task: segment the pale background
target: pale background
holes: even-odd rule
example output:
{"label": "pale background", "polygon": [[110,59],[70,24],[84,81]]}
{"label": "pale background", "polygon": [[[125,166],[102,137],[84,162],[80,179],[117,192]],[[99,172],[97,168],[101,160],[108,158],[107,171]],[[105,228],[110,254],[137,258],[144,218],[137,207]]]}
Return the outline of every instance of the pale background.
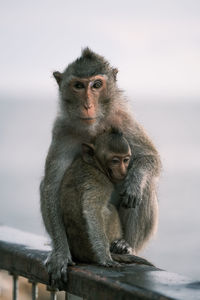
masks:
{"label": "pale background", "polygon": [[158,234],[145,251],[144,255],[160,267],[198,279],[200,275],[200,219],[199,215],[200,207],[200,96],[200,0],[164,0],[84,1],[21,0],[17,1],[0,1],[0,41],[1,45],[0,66],[1,79],[0,86],[0,223],[40,234],[45,234],[40,215],[38,186],[42,176],[45,158],[51,138],[51,127],[57,108],[57,85],[51,74],[55,70],[63,71],[66,65],[80,55],[81,48],[88,46],[108,59],[112,65],[119,68],[118,85],[125,90],[138,120],[142,123],[160,151],[163,163],[163,169],[159,191],[160,218]]}

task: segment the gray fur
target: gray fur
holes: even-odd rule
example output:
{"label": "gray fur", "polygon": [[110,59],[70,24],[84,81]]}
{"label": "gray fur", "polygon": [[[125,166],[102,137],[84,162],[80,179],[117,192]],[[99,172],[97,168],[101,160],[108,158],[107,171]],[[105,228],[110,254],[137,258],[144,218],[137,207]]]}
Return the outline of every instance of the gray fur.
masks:
{"label": "gray fur", "polygon": [[[73,263],[72,262],[64,226],[61,217],[61,213],[59,203],[59,189],[64,173],[76,155],[80,154],[81,143],[89,140],[108,128],[112,126],[119,127],[128,141],[133,155],[128,174],[121,187],[119,192],[121,196],[119,198],[120,214],[125,232],[124,232],[126,239],[137,252],[148,239],[154,231],[157,220],[157,207],[155,195],[156,193],[155,180],[159,175],[161,166],[159,156],[154,146],[142,128],[131,115],[125,98],[117,86],[116,79],[116,72],[104,58],[96,54],[87,48],[82,53],[80,58],[68,66],[64,73],[60,73],[56,75],[59,83],[60,101],[60,110],[53,127],[52,140],[46,161],[45,170],[45,174],[40,187],[41,197],[41,209],[45,226],[52,239],[53,251],[47,262],[49,272],[52,274],[52,281],[59,279],[64,276],[66,280],[66,274],[67,264]],[[68,94],[68,84],[70,76],[89,76],[92,74],[98,74],[99,72],[107,77],[107,91],[105,99],[99,99],[96,122],[91,125],[80,123],[78,116],[79,108],[78,104],[71,106],[66,100],[66,94]],[[126,215],[128,215],[128,222],[124,221]]]}
{"label": "gray fur", "polygon": [[[89,145],[83,152],[83,157],[79,157],[74,160],[72,164],[67,170],[62,181],[60,192],[60,198],[62,217],[65,227],[71,253],[74,260],[89,263],[94,263],[105,266],[118,266],[115,260],[115,254],[122,254],[117,256],[117,261],[123,263],[143,263],[148,265],[152,265],[147,261],[134,255],[127,256],[124,254],[133,254],[132,249],[128,243],[122,239],[122,232],[120,219],[116,207],[109,202],[114,187],[107,175],[108,159],[109,155],[117,156],[116,148],[111,152],[107,149],[106,158],[104,156],[104,147],[109,148],[110,138],[110,134],[107,132],[97,137],[98,142],[93,145],[91,149]],[[124,143],[123,136],[115,135],[118,140],[118,144]],[[123,152],[125,157],[128,151]],[[120,164],[116,167],[120,170]]]}

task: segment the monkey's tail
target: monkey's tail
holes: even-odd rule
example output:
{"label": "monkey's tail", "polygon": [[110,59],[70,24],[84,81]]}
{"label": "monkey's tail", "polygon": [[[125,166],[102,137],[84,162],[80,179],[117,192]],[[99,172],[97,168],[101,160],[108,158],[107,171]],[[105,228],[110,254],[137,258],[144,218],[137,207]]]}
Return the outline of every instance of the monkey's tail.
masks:
{"label": "monkey's tail", "polygon": [[121,254],[111,253],[111,256],[113,260],[119,262],[119,263],[132,264],[130,263],[142,264],[150,266],[155,266],[152,263],[145,259],[141,257],[135,255],[129,254]]}

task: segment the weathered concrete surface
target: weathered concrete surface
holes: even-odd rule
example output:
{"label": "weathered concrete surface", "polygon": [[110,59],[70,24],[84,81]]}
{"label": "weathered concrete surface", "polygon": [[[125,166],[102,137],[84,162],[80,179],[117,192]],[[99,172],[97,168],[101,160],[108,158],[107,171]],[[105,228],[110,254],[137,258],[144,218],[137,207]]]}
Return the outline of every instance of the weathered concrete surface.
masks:
{"label": "weathered concrete surface", "polygon": [[[93,265],[78,265],[74,267],[69,267],[68,276],[68,281],[67,285],[60,284],[59,288],[87,299],[105,300],[112,299],[117,300],[121,299],[125,300],[134,299],[158,299],[162,300],[167,299],[195,300],[200,299],[200,281],[196,282],[185,277],[172,273],[167,272],[153,267],[132,264],[117,268],[106,268]],[[45,238],[43,237],[28,233],[4,226],[0,226],[0,268],[4,269],[36,281],[46,284],[48,284],[48,275],[45,268],[44,263],[50,249]]]}

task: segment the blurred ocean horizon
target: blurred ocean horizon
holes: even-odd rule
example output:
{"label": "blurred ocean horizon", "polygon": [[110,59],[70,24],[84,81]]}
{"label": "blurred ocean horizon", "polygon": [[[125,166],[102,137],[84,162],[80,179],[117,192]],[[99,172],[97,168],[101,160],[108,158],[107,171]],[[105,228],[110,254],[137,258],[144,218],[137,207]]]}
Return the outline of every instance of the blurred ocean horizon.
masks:
{"label": "blurred ocean horizon", "polygon": [[[158,232],[156,236],[150,243],[142,254],[159,267],[198,279],[200,275],[200,219],[199,215],[200,207],[200,157],[200,101],[182,101],[134,101],[131,105],[136,118],[145,128],[159,150],[163,164],[163,169],[158,192],[160,211]],[[55,117],[57,109],[57,101],[51,98],[44,100],[39,99],[18,99],[1,97],[0,104],[0,147],[1,151],[0,160],[0,223],[43,235],[45,234],[39,210],[39,184],[43,174],[44,164],[51,138],[52,123]]]}

